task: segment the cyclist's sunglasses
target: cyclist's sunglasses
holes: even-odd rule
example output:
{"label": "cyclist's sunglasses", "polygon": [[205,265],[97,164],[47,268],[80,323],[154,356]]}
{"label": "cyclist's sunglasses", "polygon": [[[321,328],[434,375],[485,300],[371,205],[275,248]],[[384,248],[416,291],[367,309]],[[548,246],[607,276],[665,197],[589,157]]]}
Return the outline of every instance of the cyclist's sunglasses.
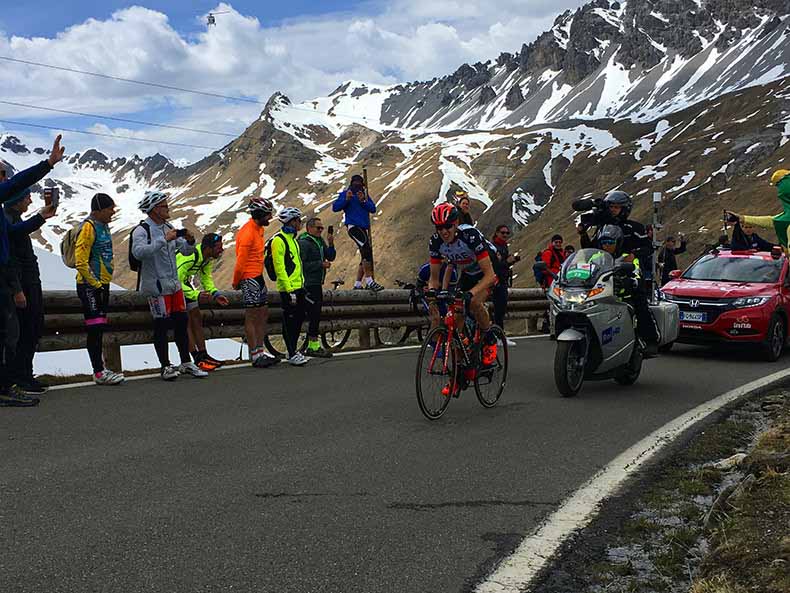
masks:
{"label": "cyclist's sunglasses", "polygon": [[435,227],[437,231],[442,230],[449,230],[453,228],[454,227],[454,223],[449,223],[445,224],[435,225]]}

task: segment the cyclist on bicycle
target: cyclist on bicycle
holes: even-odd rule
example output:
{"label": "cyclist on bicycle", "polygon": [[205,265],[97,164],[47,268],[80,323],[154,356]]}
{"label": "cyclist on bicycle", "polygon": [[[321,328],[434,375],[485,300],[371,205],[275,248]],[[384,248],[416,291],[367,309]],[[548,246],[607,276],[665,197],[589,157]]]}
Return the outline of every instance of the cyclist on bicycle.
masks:
{"label": "cyclist on bicycle", "polygon": [[446,261],[455,266],[459,273],[458,288],[461,292],[469,292],[471,296],[470,310],[485,338],[481,357],[483,366],[490,366],[496,362],[497,354],[496,337],[486,334],[491,324],[485,305],[497,280],[492,263],[494,248],[477,229],[470,227],[459,228],[460,213],[457,208],[447,202],[435,206],[430,217],[437,231],[429,240],[430,266],[430,275],[428,287],[431,291],[441,289],[441,265]]}

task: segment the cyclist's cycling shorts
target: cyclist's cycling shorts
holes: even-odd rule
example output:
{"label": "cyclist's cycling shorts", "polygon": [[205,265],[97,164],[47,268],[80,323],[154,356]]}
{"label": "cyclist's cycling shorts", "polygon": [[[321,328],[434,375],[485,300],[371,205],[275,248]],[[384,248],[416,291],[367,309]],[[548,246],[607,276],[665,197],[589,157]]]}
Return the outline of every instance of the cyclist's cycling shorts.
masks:
{"label": "cyclist's cycling shorts", "polygon": [[358,248],[363,262],[373,262],[373,253],[369,230],[358,226],[350,225],[347,229],[349,237],[354,241]]}
{"label": "cyclist's cycling shorts", "polygon": [[243,308],[259,308],[267,305],[268,295],[267,290],[263,276],[257,276],[259,277],[242,279],[239,283],[239,287],[242,293],[242,304]]}
{"label": "cyclist's cycling shorts", "polygon": [[[480,270],[476,273],[471,274],[464,272],[461,275],[458,284],[458,290],[464,292],[468,292],[478,284],[484,277],[482,270]],[[493,286],[488,290],[489,297],[493,287]],[[498,279],[495,279],[494,286],[498,283]]]}
{"label": "cyclist's cycling shorts", "polygon": [[148,298],[149,308],[154,319],[162,319],[171,317],[175,313],[186,313],[186,305],[183,291],[180,290],[172,294],[156,296]]}

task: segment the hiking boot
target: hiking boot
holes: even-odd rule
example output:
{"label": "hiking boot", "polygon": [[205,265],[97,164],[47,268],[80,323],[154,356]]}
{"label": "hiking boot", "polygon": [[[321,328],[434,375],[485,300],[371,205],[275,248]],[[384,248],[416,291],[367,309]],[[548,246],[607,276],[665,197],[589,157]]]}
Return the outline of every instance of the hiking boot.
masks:
{"label": "hiking boot", "polygon": [[169,365],[162,368],[160,375],[163,380],[167,381],[171,381],[176,380],[179,376],[179,372],[177,368],[173,365]]}
{"label": "hiking boot", "polygon": [[116,373],[107,369],[103,369],[100,373],[95,373],[93,379],[95,384],[100,385],[117,385],[123,382],[125,378],[122,374]]}
{"label": "hiking boot", "polygon": [[11,386],[10,388],[0,393],[0,407],[32,407],[36,406],[41,402],[38,398],[26,396],[17,386]]}
{"label": "hiking boot", "polygon": [[366,288],[374,292],[379,292],[385,289],[384,288],[384,287],[375,281],[373,280],[367,284]]}
{"label": "hiking boot", "polygon": [[180,365],[179,364],[178,371],[179,374],[187,374],[199,378],[204,378],[208,376],[208,372],[205,371],[199,368],[192,362],[187,362]]}

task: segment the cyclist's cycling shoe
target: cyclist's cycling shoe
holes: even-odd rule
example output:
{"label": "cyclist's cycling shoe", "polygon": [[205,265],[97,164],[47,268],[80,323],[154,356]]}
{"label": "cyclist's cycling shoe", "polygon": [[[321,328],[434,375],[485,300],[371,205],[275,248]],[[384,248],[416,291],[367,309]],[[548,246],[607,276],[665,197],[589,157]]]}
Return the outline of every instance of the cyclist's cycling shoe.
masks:
{"label": "cyclist's cycling shoe", "polygon": [[215,366],[216,367],[220,367],[224,365],[226,361],[223,361],[216,359],[209,355],[206,355],[204,359],[203,360]]}
{"label": "cyclist's cycling shoe", "polygon": [[[450,383],[449,383],[443,388],[441,392],[443,396],[448,397],[451,395],[455,398],[458,398],[460,394],[461,388],[460,382],[456,381],[454,385],[454,390]],[[452,393],[450,392],[452,388]]]}
{"label": "cyclist's cycling shoe", "polygon": [[218,366],[210,362],[206,358],[197,363],[197,367],[203,371],[210,372],[216,370]]}
{"label": "cyclist's cycling shoe", "polygon": [[372,281],[367,284],[366,288],[374,292],[379,292],[385,289],[384,288],[384,287],[375,281]]}
{"label": "cyclist's cycling shoe", "polygon": [[497,344],[485,344],[482,349],[482,355],[481,360],[483,368],[495,366],[497,359],[498,349]]}

